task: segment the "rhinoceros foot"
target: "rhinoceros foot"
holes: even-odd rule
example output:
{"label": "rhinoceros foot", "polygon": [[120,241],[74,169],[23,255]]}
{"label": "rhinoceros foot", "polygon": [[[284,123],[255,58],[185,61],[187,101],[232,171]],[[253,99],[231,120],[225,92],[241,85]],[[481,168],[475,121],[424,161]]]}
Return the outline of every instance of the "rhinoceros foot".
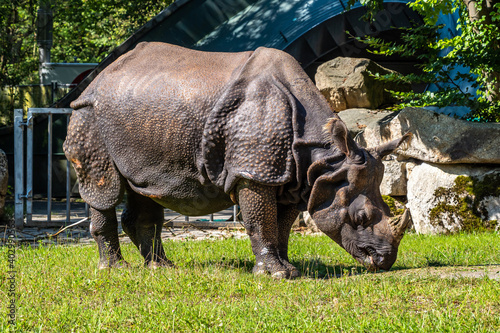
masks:
{"label": "rhinoceros foot", "polygon": [[175,266],[170,260],[166,259],[167,260],[153,261],[149,262],[149,264],[147,264],[148,268],[152,269],[163,268],[175,268]]}
{"label": "rhinoceros foot", "polygon": [[277,269],[273,269],[268,267],[266,268],[264,264],[261,262],[256,264],[253,268],[252,273],[258,275],[271,273],[271,277],[278,279],[293,279],[301,276],[300,271],[292,265],[288,263],[288,264],[284,270],[284,266]]}
{"label": "rhinoceros foot", "polygon": [[112,262],[104,261],[99,262],[98,269],[116,268],[129,268],[130,266],[130,265],[127,261],[123,260],[119,260],[119,261]]}
{"label": "rhinoceros foot", "polygon": [[293,270],[279,271],[272,274],[270,275],[274,278],[279,279],[294,279],[300,277],[300,272],[296,269]]}

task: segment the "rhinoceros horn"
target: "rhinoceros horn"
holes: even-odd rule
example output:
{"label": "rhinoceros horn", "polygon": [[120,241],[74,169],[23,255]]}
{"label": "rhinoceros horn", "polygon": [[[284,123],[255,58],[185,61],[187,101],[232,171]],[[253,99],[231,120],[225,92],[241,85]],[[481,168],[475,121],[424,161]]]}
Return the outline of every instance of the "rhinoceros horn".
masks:
{"label": "rhinoceros horn", "polygon": [[402,215],[394,217],[391,217],[389,221],[389,226],[392,234],[395,240],[399,243],[401,240],[406,230],[411,219],[410,212],[408,208],[406,208]]}

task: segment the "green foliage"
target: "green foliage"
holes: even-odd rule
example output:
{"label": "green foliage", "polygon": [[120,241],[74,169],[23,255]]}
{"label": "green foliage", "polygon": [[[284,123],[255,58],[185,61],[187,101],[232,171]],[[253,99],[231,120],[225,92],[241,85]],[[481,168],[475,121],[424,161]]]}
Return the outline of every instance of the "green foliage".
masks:
{"label": "green foliage", "polygon": [[[40,0],[50,4],[53,12],[53,46],[51,50],[51,62],[84,62],[99,62],[105,58],[113,48],[119,45],[137,29],[168,6],[174,0],[164,0],[160,1],[152,0],[139,1],[123,0]],[[39,51],[36,39],[36,25],[38,5],[38,1],[30,0],[0,0],[0,26],[5,28],[0,35],[0,126],[10,124],[12,120],[12,112],[15,107],[23,107],[25,96],[14,87],[18,85],[33,84],[39,83]]]}
{"label": "green foliage", "polygon": [[[63,0],[57,1],[51,0],[54,18],[53,45],[51,52],[51,62],[73,62],[76,56],[79,62],[100,62],[114,48],[120,44],[137,29],[169,5],[173,0],[156,1],[152,0],[139,1],[123,0]],[[22,84],[38,83],[38,49],[36,41],[36,18],[39,2],[31,0],[0,0],[0,25],[7,30],[0,35],[0,87]]]}
{"label": "green foliage", "polygon": [[109,52],[124,41],[140,27],[153,17],[158,14],[170,4],[172,0],[157,1],[151,0],[140,1],[122,0],[76,0],[66,1],[54,1],[53,9],[54,13],[54,45],[52,52],[54,62],[72,62],[76,56],[80,62],[99,62],[105,58]]}
{"label": "green foliage", "polygon": [[[417,93],[413,92],[391,92],[401,103],[395,108],[399,109],[409,106],[423,107],[428,106],[466,106],[472,111],[465,117],[472,120],[500,122],[500,60],[498,56],[500,39],[500,3],[488,8],[482,6],[486,1],[478,1],[472,11],[462,1],[450,0],[416,0],[408,5],[422,15],[424,22],[423,26],[416,26],[401,29],[401,40],[397,42],[388,42],[381,38],[369,37],[363,40],[375,54],[398,55],[405,57],[416,57],[420,62],[421,75],[413,74],[409,75],[393,74],[383,76],[375,75],[382,81],[435,84],[440,90],[434,92]],[[439,38],[439,30],[446,28],[436,24],[440,13],[447,14],[455,12],[459,14],[458,24],[461,34],[450,38]],[[462,82],[471,82],[472,91],[465,91],[460,88]],[[381,5],[380,0],[365,0],[370,3],[369,10]],[[470,68],[469,73],[461,73],[454,70],[462,67]],[[448,51],[447,55],[441,56],[444,51]]]}
{"label": "green foliage", "polygon": [[31,0],[0,0],[0,25],[2,28],[0,35],[0,88],[9,85],[15,85],[20,83],[34,80],[37,76],[37,69],[38,57],[34,35],[36,28],[35,22],[36,18],[36,3]]}

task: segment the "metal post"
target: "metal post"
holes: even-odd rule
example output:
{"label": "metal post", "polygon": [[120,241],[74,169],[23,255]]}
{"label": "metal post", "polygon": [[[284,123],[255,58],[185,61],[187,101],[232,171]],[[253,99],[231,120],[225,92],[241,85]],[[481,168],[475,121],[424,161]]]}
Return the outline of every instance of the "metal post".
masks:
{"label": "metal post", "polygon": [[24,130],[23,117],[23,109],[14,109],[14,156],[15,170],[14,174],[15,180],[15,228],[22,229],[24,222],[24,202],[23,198],[24,190],[24,155],[23,134]]}
{"label": "metal post", "polygon": [[56,99],[56,91],[58,86],[58,82],[56,81],[52,81],[51,84],[51,95],[52,103],[54,103]]}
{"label": "metal post", "polygon": [[239,206],[235,205],[233,207],[233,222],[237,222],[238,207]]}
{"label": "metal post", "polygon": [[33,114],[31,109],[28,109],[28,122],[26,138],[26,150],[27,148],[26,157],[26,188],[27,192],[26,203],[26,224],[29,225],[32,223],[33,213],[33,198],[32,194],[33,184],[33,164],[34,160],[33,151],[33,143],[34,129],[31,121],[33,118]]}
{"label": "metal post", "polygon": [[[66,222],[70,223],[70,219],[71,201],[70,203],[71,197],[71,182],[70,165],[70,161],[66,159]],[[67,128],[69,125],[70,115],[66,116],[67,122]]]}
{"label": "metal post", "polygon": [[52,153],[53,155],[52,148],[52,123],[53,117],[52,113],[49,113],[48,118],[48,148],[47,177],[47,222],[51,223],[51,210],[52,204],[51,206],[52,194]]}

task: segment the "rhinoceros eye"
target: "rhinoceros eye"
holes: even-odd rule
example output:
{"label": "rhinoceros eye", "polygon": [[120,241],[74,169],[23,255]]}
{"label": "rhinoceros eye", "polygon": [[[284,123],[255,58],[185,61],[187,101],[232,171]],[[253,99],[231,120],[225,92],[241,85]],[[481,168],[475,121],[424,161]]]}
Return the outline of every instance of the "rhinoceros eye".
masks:
{"label": "rhinoceros eye", "polygon": [[369,201],[367,199],[364,195],[359,195],[356,199],[352,201],[349,207],[349,213],[352,220],[356,225],[366,226],[371,223],[370,215],[367,209],[367,205]]}

